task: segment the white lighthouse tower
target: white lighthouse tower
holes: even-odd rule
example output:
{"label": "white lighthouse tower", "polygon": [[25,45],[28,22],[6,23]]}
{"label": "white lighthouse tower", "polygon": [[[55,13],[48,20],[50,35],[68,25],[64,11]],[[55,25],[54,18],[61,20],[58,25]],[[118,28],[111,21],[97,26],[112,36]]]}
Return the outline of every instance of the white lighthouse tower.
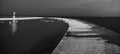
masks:
{"label": "white lighthouse tower", "polygon": [[17,22],[15,18],[17,17],[15,15],[16,13],[14,10],[13,15],[12,26],[11,30],[12,29],[11,31],[13,35],[16,31],[17,29]]}
{"label": "white lighthouse tower", "polygon": [[16,12],[14,10],[13,14],[13,18],[17,18],[15,16]]}

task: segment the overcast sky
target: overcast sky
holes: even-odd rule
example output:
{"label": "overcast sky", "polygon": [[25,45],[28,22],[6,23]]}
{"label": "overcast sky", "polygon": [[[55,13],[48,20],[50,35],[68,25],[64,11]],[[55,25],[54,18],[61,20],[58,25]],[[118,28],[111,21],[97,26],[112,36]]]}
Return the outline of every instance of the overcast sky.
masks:
{"label": "overcast sky", "polygon": [[22,15],[31,16],[120,16],[120,0],[0,0],[0,14],[3,15],[12,15],[12,13],[15,9],[17,15],[19,15],[24,16]]}

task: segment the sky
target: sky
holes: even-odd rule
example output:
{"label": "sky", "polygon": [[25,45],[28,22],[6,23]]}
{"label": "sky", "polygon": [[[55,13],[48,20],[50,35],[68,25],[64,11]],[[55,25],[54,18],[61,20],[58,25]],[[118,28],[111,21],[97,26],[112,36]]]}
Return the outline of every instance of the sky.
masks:
{"label": "sky", "polygon": [[5,15],[12,15],[13,11],[16,11],[16,15],[23,16],[120,16],[120,0],[0,0],[0,16]]}

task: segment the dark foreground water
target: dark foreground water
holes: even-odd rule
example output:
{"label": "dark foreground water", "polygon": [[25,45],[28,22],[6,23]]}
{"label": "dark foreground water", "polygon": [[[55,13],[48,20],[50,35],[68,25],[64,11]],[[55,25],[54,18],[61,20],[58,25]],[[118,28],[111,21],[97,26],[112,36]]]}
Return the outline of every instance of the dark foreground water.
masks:
{"label": "dark foreground water", "polygon": [[14,24],[12,23],[9,22],[11,21],[0,21],[1,22],[0,25],[0,54],[50,54],[55,48],[61,39],[63,37],[69,26],[69,25],[61,21],[54,20],[51,22],[41,22],[41,20],[21,20]]}

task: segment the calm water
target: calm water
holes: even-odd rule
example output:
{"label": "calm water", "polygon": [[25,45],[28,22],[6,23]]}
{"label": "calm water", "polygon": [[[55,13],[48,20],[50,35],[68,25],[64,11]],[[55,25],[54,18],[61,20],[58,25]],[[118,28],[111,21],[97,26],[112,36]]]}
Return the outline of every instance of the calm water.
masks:
{"label": "calm water", "polygon": [[[44,22],[40,20],[20,20],[22,21],[18,21],[14,24],[15,23],[10,23],[10,21],[0,21],[0,44],[1,44],[0,46],[1,50],[0,48],[1,52],[0,53],[3,54],[50,54],[57,45],[61,39],[63,37],[69,26],[69,25],[61,21],[55,20],[54,20],[51,22]],[[14,30],[16,31],[13,31]]]}

